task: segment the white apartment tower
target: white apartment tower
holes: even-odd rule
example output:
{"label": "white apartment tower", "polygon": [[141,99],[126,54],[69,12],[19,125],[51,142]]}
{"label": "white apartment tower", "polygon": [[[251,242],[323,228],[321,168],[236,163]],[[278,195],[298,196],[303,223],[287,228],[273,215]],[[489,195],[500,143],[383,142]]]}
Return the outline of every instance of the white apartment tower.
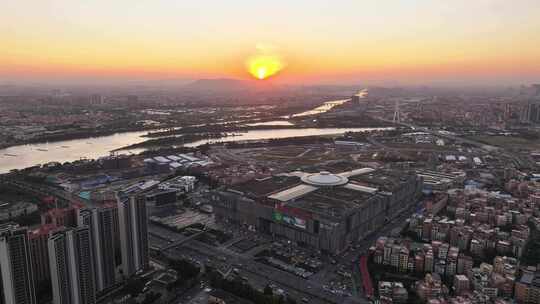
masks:
{"label": "white apartment tower", "polygon": [[93,258],[91,249],[92,243],[89,227],[84,226],[75,228],[61,230],[51,235],[48,241],[48,245],[52,287],[53,291],[53,304],[93,304],[96,302]]}
{"label": "white apartment tower", "polygon": [[114,285],[115,283],[115,255],[114,232],[114,207],[105,207],[107,208],[82,209],[78,211],[77,225],[80,227],[85,226],[89,227],[91,238],[91,244],[93,260],[95,271],[95,288],[98,293]]}
{"label": "white apartment tower", "polygon": [[28,235],[26,228],[19,227],[17,224],[11,223],[0,225],[0,276],[2,288],[0,303],[9,304],[36,304],[35,294],[33,273]]}
{"label": "white apartment tower", "polygon": [[148,254],[148,228],[145,196],[130,196],[126,198],[117,197],[120,238],[122,262],[122,269],[124,276],[129,277],[141,270],[148,268],[149,259]]}

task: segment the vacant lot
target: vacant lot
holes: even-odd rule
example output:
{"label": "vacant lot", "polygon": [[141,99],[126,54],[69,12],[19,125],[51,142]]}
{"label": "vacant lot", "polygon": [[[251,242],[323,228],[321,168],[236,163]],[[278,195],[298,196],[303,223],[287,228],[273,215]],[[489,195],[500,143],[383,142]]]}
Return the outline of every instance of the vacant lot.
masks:
{"label": "vacant lot", "polygon": [[540,150],[540,140],[536,139],[528,139],[520,137],[512,136],[496,136],[479,135],[475,136],[466,137],[469,139],[481,142],[487,144],[504,148],[513,149],[511,148],[523,149],[536,150]]}

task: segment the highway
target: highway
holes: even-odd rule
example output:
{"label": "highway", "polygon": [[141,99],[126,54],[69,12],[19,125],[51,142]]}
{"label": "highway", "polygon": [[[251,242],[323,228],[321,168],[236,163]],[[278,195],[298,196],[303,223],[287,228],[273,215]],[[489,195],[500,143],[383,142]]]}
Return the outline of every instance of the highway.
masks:
{"label": "highway", "polygon": [[420,132],[423,132],[439,137],[453,140],[457,142],[466,143],[477,147],[489,152],[496,152],[502,149],[501,148],[489,145],[479,142],[445,133],[441,133],[440,131],[435,131],[431,130],[426,127],[422,127],[418,126],[408,123],[399,122],[399,123],[380,117],[372,117],[385,122],[399,125],[410,128],[413,130]]}
{"label": "highway", "polygon": [[175,256],[187,255],[193,257],[204,264],[208,259],[221,261],[240,270],[240,275],[246,277],[255,287],[263,289],[268,283],[273,283],[288,291],[291,296],[299,300],[305,297],[311,300],[314,304],[335,303],[340,303],[344,298],[324,291],[321,283],[308,281],[293,274],[259,262],[255,261],[252,256],[235,252],[229,249],[222,247],[215,247],[199,241],[191,239],[189,242],[184,238],[179,235],[174,241],[177,246],[171,246],[170,241],[158,234],[152,232],[154,225],[150,224],[150,245],[155,248],[165,249],[166,253]]}
{"label": "highway", "polygon": [[30,192],[35,195],[43,197],[50,196],[55,197],[61,205],[65,204],[70,205],[73,203],[82,204],[82,200],[74,195],[70,193],[57,188],[50,187],[45,185],[39,185],[19,180],[8,174],[9,175],[0,175],[0,182],[11,186],[27,192]]}

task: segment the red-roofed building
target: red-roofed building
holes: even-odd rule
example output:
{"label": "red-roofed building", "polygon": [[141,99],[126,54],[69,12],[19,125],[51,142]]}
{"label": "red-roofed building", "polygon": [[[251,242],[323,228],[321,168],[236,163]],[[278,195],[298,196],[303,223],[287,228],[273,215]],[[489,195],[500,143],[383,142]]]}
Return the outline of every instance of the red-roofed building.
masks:
{"label": "red-roofed building", "polygon": [[45,224],[35,230],[29,232],[29,237],[31,260],[32,266],[33,266],[35,282],[36,284],[45,280],[50,280],[50,274],[48,248],[47,243],[49,234],[55,231],[60,228],[52,224]]}
{"label": "red-roofed building", "polygon": [[48,205],[54,205],[56,202],[56,198],[52,196],[47,196],[42,199],[43,204]]}
{"label": "red-roofed building", "polygon": [[77,208],[73,207],[67,208],[56,208],[52,209],[41,215],[41,221],[42,225],[48,224],[52,224],[56,226],[75,227],[77,223]]}
{"label": "red-roofed building", "polygon": [[367,265],[367,256],[363,255],[360,259],[360,271],[361,273],[363,286],[365,295],[369,299],[373,298],[374,294],[374,290],[372,282]]}

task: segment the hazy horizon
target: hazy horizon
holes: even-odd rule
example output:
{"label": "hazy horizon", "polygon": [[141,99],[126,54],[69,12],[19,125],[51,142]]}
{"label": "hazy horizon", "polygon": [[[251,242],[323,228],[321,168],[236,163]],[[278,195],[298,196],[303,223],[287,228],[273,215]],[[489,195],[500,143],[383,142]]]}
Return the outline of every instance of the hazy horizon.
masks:
{"label": "hazy horizon", "polygon": [[208,1],[157,1],[143,0],[136,2],[98,0],[86,3],[63,0],[30,1],[21,0],[7,3],[0,13],[0,39],[4,42],[0,54],[0,83],[28,84],[32,83],[93,85],[98,84],[120,85],[132,82],[146,82],[216,78],[251,79],[247,66],[252,58],[258,56],[279,64],[271,81],[281,84],[353,84],[406,86],[411,85],[457,86],[462,85],[516,85],[540,82],[540,2],[532,0],[506,1],[502,0],[452,1],[435,0],[428,3],[414,0],[382,1],[274,1],[261,3],[239,0],[223,2]]}
{"label": "hazy horizon", "polygon": [[[286,87],[303,87],[301,86],[312,87],[335,86],[364,88],[369,87],[394,88],[418,88],[465,89],[483,89],[518,88],[522,86],[528,86],[540,83],[540,76],[539,78],[520,80],[500,79],[496,81],[487,81],[479,79],[473,81],[469,80],[455,80],[451,81],[439,80],[412,82],[393,80],[368,81],[360,80],[355,81],[351,79],[344,81],[340,80],[326,81],[322,80],[318,81],[291,82],[277,81],[267,81],[259,88]],[[242,82],[248,84],[258,85],[259,81],[247,78],[227,77],[203,77],[201,78],[191,78],[133,79],[90,79],[86,78],[80,79],[58,79],[54,80],[48,79],[0,80],[0,87],[19,87],[64,88],[88,87],[103,88],[126,88],[138,86],[144,87],[169,88],[176,88],[181,89],[202,80],[230,80]]]}

